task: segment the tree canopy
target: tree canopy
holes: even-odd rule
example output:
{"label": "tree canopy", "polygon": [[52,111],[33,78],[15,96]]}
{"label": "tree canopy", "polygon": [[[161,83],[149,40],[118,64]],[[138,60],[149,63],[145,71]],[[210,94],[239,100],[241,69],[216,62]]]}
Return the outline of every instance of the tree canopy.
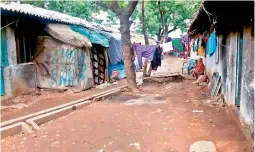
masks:
{"label": "tree canopy", "polygon": [[92,14],[98,11],[98,7],[91,1],[77,1],[79,0],[72,1],[60,0],[52,1],[40,0],[38,1],[23,1],[20,3],[30,4],[39,7],[48,9],[67,14],[73,16],[85,19],[88,21],[96,21],[92,16]]}
{"label": "tree canopy", "polygon": [[[117,17],[115,13],[110,10],[104,8],[97,5],[92,1],[80,1],[76,0],[72,1],[60,0],[55,1],[43,0],[38,1],[21,1],[21,3],[25,3],[40,7],[47,8],[47,9],[56,11],[68,14],[73,16],[82,18],[88,21],[93,21],[99,23],[103,22],[94,18],[91,14],[101,11],[107,12],[108,16],[107,16],[109,23],[115,25],[119,23],[115,21]],[[191,19],[196,10],[198,10],[201,0],[191,0],[193,1],[185,0],[173,0],[171,1],[161,1],[160,6],[163,13],[165,24],[165,28],[166,34],[168,34],[176,30],[176,29],[180,29],[182,32],[186,31],[187,25],[186,23],[187,19]],[[157,1],[145,1],[144,12],[145,16],[146,28],[149,36],[151,37],[158,36],[158,41],[162,34],[162,29],[160,17]],[[142,9],[141,0],[131,16],[131,20],[138,19],[141,24],[138,24],[137,32],[142,34]],[[117,1],[119,7],[122,9],[127,7],[129,1]],[[113,2],[108,0],[103,2],[106,4],[110,4]]]}
{"label": "tree canopy", "polygon": [[[184,1],[176,0],[174,1],[162,1],[160,4],[161,10],[162,10],[165,23],[166,27],[165,28],[167,34],[171,33],[172,32],[177,29],[179,29],[183,32],[185,31],[187,27],[186,23],[187,19],[191,19],[193,15],[198,9],[201,2],[200,0],[188,1]],[[158,8],[157,10],[158,6],[157,1],[145,1],[145,20],[149,36],[152,37],[156,35],[158,39],[161,37],[162,33],[162,29],[159,11]],[[142,19],[142,15],[141,10],[142,9],[137,7],[138,17],[141,21]],[[143,28],[138,28],[141,29]]]}

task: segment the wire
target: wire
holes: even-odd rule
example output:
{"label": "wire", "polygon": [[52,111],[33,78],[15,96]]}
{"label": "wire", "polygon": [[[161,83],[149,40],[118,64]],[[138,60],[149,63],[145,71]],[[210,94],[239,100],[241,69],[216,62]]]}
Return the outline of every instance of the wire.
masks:
{"label": "wire", "polygon": [[213,16],[212,14],[205,9],[204,5],[202,5],[203,10],[205,11],[209,18],[210,23],[212,23],[211,20],[210,15]]}
{"label": "wire", "polygon": [[8,24],[3,27],[1,27],[1,30],[10,25],[18,21],[17,19],[16,21],[14,21]]}

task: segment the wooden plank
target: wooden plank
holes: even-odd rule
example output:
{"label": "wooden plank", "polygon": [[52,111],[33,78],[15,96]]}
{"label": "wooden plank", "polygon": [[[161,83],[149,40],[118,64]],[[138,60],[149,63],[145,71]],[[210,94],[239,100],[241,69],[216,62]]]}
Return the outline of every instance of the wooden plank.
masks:
{"label": "wooden plank", "polygon": [[214,97],[218,95],[220,89],[222,84],[223,83],[219,82],[216,88],[214,95]]}
{"label": "wooden plank", "polygon": [[125,88],[128,86],[126,85],[119,87],[104,91],[100,93],[95,94],[89,97],[87,97],[77,100],[67,103],[54,107],[47,109],[34,113],[24,116],[20,117],[10,120],[0,123],[0,126],[1,128],[7,126],[23,121],[24,121],[31,118],[47,113],[64,108],[72,105],[82,103],[88,100],[92,100],[97,97],[100,96],[101,96],[110,92],[112,92],[116,90]]}
{"label": "wooden plank", "polygon": [[105,70],[105,81],[108,82],[109,82],[108,70],[109,62],[107,53],[107,49],[105,47],[104,49],[104,53],[106,65],[104,66],[106,67]]}
{"label": "wooden plank", "polygon": [[219,76],[216,76],[216,80],[214,85],[213,86],[211,93],[212,98],[213,97],[215,93],[217,87],[220,81],[221,77],[222,76],[217,75]]}

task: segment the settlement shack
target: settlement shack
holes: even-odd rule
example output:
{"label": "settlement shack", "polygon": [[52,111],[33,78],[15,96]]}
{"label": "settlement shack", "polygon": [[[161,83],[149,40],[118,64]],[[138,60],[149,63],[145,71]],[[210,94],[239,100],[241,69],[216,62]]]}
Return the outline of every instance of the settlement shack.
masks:
{"label": "settlement shack", "polygon": [[82,26],[91,29],[93,26],[84,20],[64,14],[40,8],[25,4],[9,3],[11,4],[0,4],[1,12],[1,72],[1,95],[6,97],[16,95],[35,89],[36,87],[47,88],[62,88],[69,87],[80,88],[77,90],[83,90],[92,87],[93,83],[93,76],[91,68],[90,47],[92,46],[90,40],[86,37],[74,31],[70,27],[70,25]]}
{"label": "settlement shack", "polygon": [[223,94],[226,102],[232,110],[239,114],[238,118],[243,126],[247,136],[253,138],[254,134],[254,86],[253,82],[254,76],[254,1],[203,1],[199,10],[194,20],[189,29],[189,35],[195,39],[200,35],[204,37],[208,38],[207,43],[205,43],[204,55],[203,55],[205,67],[206,67],[205,72],[211,82],[213,73],[218,75],[219,84],[221,84],[220,93]]}
{"label": "settlement shack", "polygon": [[1,9],[2,25],[1,33],[2,41],[1,59],[2,63],[1,70],[1,96],[7,96],[18,95],[18,93],[26,92],[35,88],[65,89],[70,88],[74,91],[79,91],[86,90],[94,85],[99,85],[109,80],[112,70],[119,71],[118,79],[126,77],[125,72],[124,63],[121,45],[120,35],[118,31],[112,28],[100,26],[94,23],[89,23],[84,20],[64,14],[36,7],[26,4],[10,3],[12,4],[0,4]]}

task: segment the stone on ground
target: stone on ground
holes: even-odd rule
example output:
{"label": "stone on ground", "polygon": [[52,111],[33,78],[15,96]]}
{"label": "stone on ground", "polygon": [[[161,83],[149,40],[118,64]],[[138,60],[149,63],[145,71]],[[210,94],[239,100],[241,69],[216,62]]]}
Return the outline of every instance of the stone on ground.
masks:
{"label": "stone on ground", "polygon": [[190,150],[188,151],[193,152],[216,152],[216,149],[214,144],[212,143],[214,142],[208,141],[198,141],[194,143],[190,146]]}

